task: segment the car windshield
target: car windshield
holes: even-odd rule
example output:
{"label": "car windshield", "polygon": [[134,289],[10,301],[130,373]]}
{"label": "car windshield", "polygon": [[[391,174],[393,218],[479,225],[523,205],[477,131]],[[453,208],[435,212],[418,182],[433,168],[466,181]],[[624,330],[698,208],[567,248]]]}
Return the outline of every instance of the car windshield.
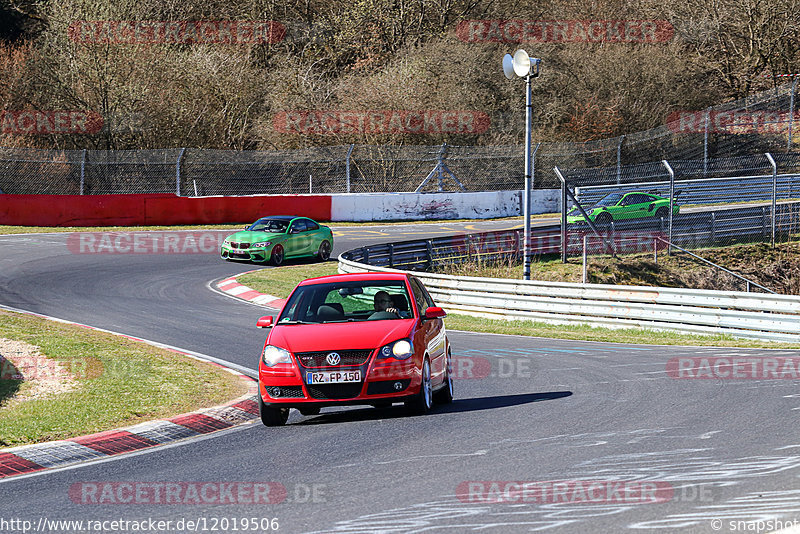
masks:
{"label": "car windshield", "polygon": [[[587,212],[597,207],[611,206],[616,205],[619,201],[624,195],[624,193],[612,193],[607,195],[597,202],[588,208],[584,208]],[[582,215],[577,207],[573,207],[567,214],[577,216]]]}
{"label": "car windshield", "polygon": [[600,200],[596,203],[595,203],[593,207],[600,206],[612,206],[617,204],[622,197],[623,197],[624,193],[611,193]]}
{"label": "car windshield", "polygon": [[285,219],[261,218],[246,229],[250,231],[262,231],[270,233],[285,233],[288,227],[289,221]]}
{"label": "car windshield", "polygon": [[348,281],[305,285],[297,287],[290,297],[278,319],[277,324],[298,324],[344,322],[357,322],[371,320],[393,320],[413,317],[406,285],[403,280],[369,280],[367,281]]}

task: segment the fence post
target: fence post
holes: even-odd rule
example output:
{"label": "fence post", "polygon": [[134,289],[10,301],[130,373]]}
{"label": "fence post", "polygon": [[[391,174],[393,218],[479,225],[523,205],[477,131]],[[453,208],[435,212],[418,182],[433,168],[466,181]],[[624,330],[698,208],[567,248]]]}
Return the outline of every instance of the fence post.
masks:
{"label": "fence post", "polygon": [[348,150],[346,157],[346,192],[349,193],[351,192],[351,177],[350,172],[351,156],[354,149],[354,144],[351,144]]}
{"label": "fence post", "polygon": [[670,175],[670,190],[669,219],[668,238],[667,255],[671,255],[671,250],[673,238],[673,221],[674,199],[674,190],[675,174],[673,169],[670,165],[667,160],[662,160],[662,163],[665,167]]}
{"label": "fence post", "polygon": [[388,244],[389,258],[389,267],[393,269],[394,263],[394,246],[393,242]]}
{"label": "fence post", "polygon": [[186,148],[181,148],[176,162],[176,196],[181,196],[181,162]]}
{"label": "fence post", "polygon": [[794,111],[794,98],[796,86],[799,78],[795,77],[792,82],[790,100],[789,121],[787,141],[787,152],[791,150],[792,138],[793,117]]}
{"label": "fence post", "polygon": [[87,155],[87,150],[83,148],[82,152],[82,156],[80,168],[80,195],[84,195],[85,185],[85,167]]}
{"label": "fence post", "polygon": [[777,165],[770,153],[765,153],[772,167],[773,172],[772,177],[772,188],[771,221],[771,245],[773,249],[775,246],[776,218],[776,208],[777,186]]}
{"label": "fence post", "polygon": [[617,148],[617,160],[616,179],[616,183],[619,185],[621,182],[621,148],[623,143],[625,139],[625,135],[621,135]]}
{"label": "fence post", "polygon": [[707,107],[705,115],[704,136],[704,155],[703,160],[704,178],[708,177],[707,176],[708,148],[708,140],[710,117],[711,107]]}

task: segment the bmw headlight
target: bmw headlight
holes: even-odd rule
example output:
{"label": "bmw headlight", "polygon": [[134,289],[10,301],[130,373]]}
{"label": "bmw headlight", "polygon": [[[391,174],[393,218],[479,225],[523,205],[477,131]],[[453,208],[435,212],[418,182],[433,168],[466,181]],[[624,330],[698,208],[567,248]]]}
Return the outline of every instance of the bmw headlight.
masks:
{"label": "bmw headlight", "polygon": [[378,355],[379,358],[394,358],[400,360],[404,360],[410,358],[414,352],[413,345],[409,339],[402,339],[386,345],[381,348]]}
{"label": "bmw headlight", "polygon": [[290,363],[292,362],[290,353],[286,350],[280,347],[270,345],[266,345],[262,352],[262,360],[268,367],[272,367],[280,363]]}
{"label": "bmw headlight", "polygon": [[267,241],[269,242],[263,242],[255,243],[250,246],[253,248],[263,248],[267,247],[271,245],[271,242]]}

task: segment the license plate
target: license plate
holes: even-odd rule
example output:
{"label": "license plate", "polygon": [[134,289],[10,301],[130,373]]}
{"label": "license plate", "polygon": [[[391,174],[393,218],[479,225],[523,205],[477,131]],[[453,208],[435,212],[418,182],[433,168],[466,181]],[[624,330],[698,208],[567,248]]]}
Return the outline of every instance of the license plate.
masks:
{"label": "license plate", "polygon": [[361,373],[359,369],[354,371],[342,371],[320,372],[307,372],[306,377],[306,383],[311,384],[321,384],[342,383],[361,382]]}

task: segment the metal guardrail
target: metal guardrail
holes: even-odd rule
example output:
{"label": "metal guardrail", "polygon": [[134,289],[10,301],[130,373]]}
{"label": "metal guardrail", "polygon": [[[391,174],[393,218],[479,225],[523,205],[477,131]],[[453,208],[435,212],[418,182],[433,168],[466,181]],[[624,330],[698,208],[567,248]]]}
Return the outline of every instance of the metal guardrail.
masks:
{"label": "metal guardrail", "polygon": [[[586,324],[611,328],[646,328],[696,334],[725,334],[737,337],[775,341],[800,342],[800,296],[768,295],[756,293],[592,284],[584,284],[461,277],[428,273],[417,273],[436,301],[450,312],[497,319],[528,320],[553,324]],[[339,259],[339,273],[395,270],[349,260],[342,255]]]}
{"label": "metal guardrail", "polygon": [[[520,254],[521,229],[477,234],[467,234],[366,246],[346,252],[339,257],[339,272],[388,271],[399,269],[416,271],[437,301],[451,312],[491,318],[522,319],[558,324],[586,324],[615,328],[646,328],[704,334],[727,334],[738,337],[800,343],[800,296],[742,292],[594,284],[584,284],[461,277],[423,272],[440,264],[461,262],[473,259],[497,260]],[[771,223],[771,206],[763,206],[683,214],[675,218],[674,243],[689,242],[695,245],[733,236],[740,240],[769,240]],[[664,220],[652,220],[644,229],[641,221],[628,221],[612,224],[608,230],[620,253],[652,250],[664,236]],[[560,226],[553,225],[533,228],[532,248],[534,254],[557,254],[560,249]],[[776,225],[782,232],[800,232],[800,203],[778,205]],[[569,247],[582,250],[582,236],[589,233],[588,225],[570,224]],[[596,252],[603,252],[604,243],[598,243]]]}
{"label": "metal guardrail", "polygon": [[[739,202],[745,199],[752,201],[766,201],[772,199],[772,175],[765,175],[730,178],[721,178],[682,180],[675,180],[675,190],[680,192],[675,200],[680,204],[707,204],[729,202]],[[649,192],[669,198],[670,181],[659,181],[590,186],[579,186],[575,188],[576,197],[581,204],[586,206],[591,205],[610,193],[617,192],[638,191]],[[790,199],[800,197],[800,174],[782,174],[777,176],[776,191],[778,198]]]}
{"label": "metal guardrail", "polygon": [[[344,253],[344,259],[375,266],[421,271],[430,270],[439,265],[457,263],[473,260],[497,260],[519,255],[523,237],[522,229],[460,235],[364,246]],[[734,241],[769,241],[771,236],[771,205],[753,207],[722,209],[700,212],[681,213],[674,217],[673,244],[683,247],[695,247]],[[666,238],[667,224],[666,219],[636,219],[615,222],[606,228],[608,238],[615,243],[616,253],[632,253],[653,250],[654,240]],[[561,241],[560,226],[554,225],[532,227],[531,250],[533,255],[559,254]],[[780,236],[800,232],[800,202],[777,204],[775,230]],[[593,235],[589,225],[582,223],[569,224],[568,247],[572,254],[582,253],[584,235]],[[590,253],[602,253],[606,251],[603,243],[593,243]]]}

